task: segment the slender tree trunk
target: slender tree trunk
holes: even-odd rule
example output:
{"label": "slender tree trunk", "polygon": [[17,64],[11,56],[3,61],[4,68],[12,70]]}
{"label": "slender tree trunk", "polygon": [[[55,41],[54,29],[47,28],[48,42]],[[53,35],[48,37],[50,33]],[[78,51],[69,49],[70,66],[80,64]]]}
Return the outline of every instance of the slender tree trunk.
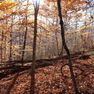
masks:
{"label": "slender tree trunk", "polygon": [[35,94],[35,69],[36,55],[36,47],[37,33],[37,19],[39,7],[39,6],[36,2],[36,6],[34,8],[35,13],[34,16],[34,31],[33,44],[33,52],[32,59],[31,72],[31,81],[30,94]]}
{"label": "slender tree trunk", "polygon": [[1,64],[3,60],[3,30],[1,33]]}
{"label": "slender tree trunk", "polygon": [[[5,43],[4,47],[5,45],[4,50],[4,60],[6,61],[7,60],[6,53],[7,45],[6,47],[7,43],[6,32],[5,34],[5,38],[4,43],[5,41],[4,45]],[[7,25],[8,23],[7,19],[5,24]]]}
{"label": "slender tree trunk", "polygon": [[[25,18],[26,22],[26,26],[24,34],[24,39],[22,52],[22,57],[21,62],[22,60],[22,65],[23,67],[23,63],[25,51],[24,51],[26,47],[26,45],[27,33],[28,29],[27,24],[27,13],[26,15],[26,20]],[[27,9],[26,8],[26,10],[27,10]]]}
{"label": "slender tree trunk", "polygon": [[58,39],[58,35],[56,30],[55,35],[56,41],[57,53],[58,57],[59,55],[59,48]]}
{"label": "slender tree trunk", "polygon": [[60,21],[61,31],[62,43],[66,52],[68,56],[68,59],[69,63],[68,63],[71,75],[71,78],[74,86],[75,94],[78,94],[78,90],[75,77],[73,71],[72,62],[69,50],[66,44],[65,39],[64,25],[62,18],[61,5],[61,0],[57,0],[58,12]]}
{"label": "slender tree trunk", "polygon": [[9,57],[9,61],[11,61],[12,57],[12,36],[13,24],[13,17],[12,15],[11,21],[11,25],[10,38],[10,52]]}
{"label": "slender tree trunk", "polygon": [[25,17],[25,21],[26,25],[25,23],[26,26],[24,34],[24,41],[23,46],[22,57],[22,61],[21,59],[22,63],[22,67],[23,66],[23,62],[25,53],[26,44],[27,34],[28,29],[28,25],[27,22],[28,24],[27,18],[28,14],[27,16],[28,6],[29,0],[27,0],[26,11]]}

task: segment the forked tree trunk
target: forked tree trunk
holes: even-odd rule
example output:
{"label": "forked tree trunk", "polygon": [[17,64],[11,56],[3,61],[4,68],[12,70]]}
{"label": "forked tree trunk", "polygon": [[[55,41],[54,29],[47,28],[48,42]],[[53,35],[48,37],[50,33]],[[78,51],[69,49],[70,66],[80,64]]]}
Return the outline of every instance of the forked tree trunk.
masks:
{"label": "forked tree trunk", "polygon": [[62,44],[63,45],[66,52],[68,56],[68,59],[69,63],[68,63],[70,71],[72,81],[74,86],[75,94],[78,94],[78,90],[75,77],[73,71],[72,62],[69,49],[68,48],[65,41],[65,34],[64,29],[64,25],[62,17],[61,6],[61,0],[57,0],[58,11],[60,22],[61,30]]}

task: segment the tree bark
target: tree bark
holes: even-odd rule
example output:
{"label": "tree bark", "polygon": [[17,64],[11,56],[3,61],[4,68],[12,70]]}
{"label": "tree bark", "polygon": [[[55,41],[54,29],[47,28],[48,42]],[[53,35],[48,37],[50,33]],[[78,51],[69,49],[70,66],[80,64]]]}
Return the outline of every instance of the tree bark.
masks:
{"label": "tree bark", "polygon": [[11,20],[11,24],[10,37],[10,48],[9,61],[13,60],[12,59],[12,45],[13,47],[12,43],[13,39],[12,37],[13,27],[13,21],[14,17],[12,16]]}
{"label": "tree bark", "polygon": [[34,8],[35,13],[34,16],[34,31],[33,44],[33,52],[32,59],[31,72],[31,81],[30,94],[35,94],[35,69],[36,55],[36,47],[37,33],[37,19],[39,7],[39,6],[36,2],[36,6]]}
{"label": "tree bark", "polygon": [[[26,28],[25,28],[25,32],[24,32],[24,42],[23,43],[22,59],[21,60],[22,61],[22,66],[25,65],[23,64],[24,56],[25,55],[25,51],[24,51],[26,47],[26,40],[27,40],[27,31],[28,31],[28,26],[27,26],[27,13],[26,13],[26,18],[25,18],[25,21],[26,21]],[[28,7],[26,8],[26,11]],[[28,6],[28,5],[27,5]]]}
{"label": "tree bark", "polygon": [[72,81],[74,86],[75,94],[78,94],[78,90],[75,77],[73,71],[72,62],[70,52],[66,44],[65,40],[65,36],[64,25],[62,17],[61,6],[61,0],[57,0],[58,11],[60,22],[61,30],[62,44],[68,56],[68,62],[70,63],[68,63],[70,71]]}

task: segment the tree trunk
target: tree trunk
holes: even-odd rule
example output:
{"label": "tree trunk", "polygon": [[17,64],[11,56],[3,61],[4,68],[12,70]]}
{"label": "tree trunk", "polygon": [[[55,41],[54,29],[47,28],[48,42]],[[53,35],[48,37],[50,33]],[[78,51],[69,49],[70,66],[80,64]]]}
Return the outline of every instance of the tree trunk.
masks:
{"label": "tree trunk", "polygon": [[73,71],[72,62],[69,49],[68,48],[65,41],[65,34],[64,29],[64,25],[62,17],[61,6],[61,0],[57,0],[58,11],[60,22],[61,30],[62,44],[68,56],[68,59],[69,63],[68,63],[70,71],[72,81],[74,86],[75,94],[78,94],[78,90],[75,77]]}
{"label": "tree trunk", "polygon": [[0,51],[1,49],[1,55],[0,53],[1,57],[1,62],[0,63],[4,62],[3,61],[3,30],[1,33],[1,47]]}
{"label": "tree trunk", "polygon": [[37,3],[35,7],[34,6],[35,11],[34,9],[35,12],[34,17],[34,32],[33,45],[33,52],[32,59],[31,72],[31,81],[30,94],[35,94],[35,69],[36,55],[36,47],[37,33],[37,18],[38,14],[39,6]]}
{"label": "tree trunk", "polygon": [[12,59],[12,37],[13,25],[13,16],[12,16],[11,20],[11,24],[10,37],[10,48],[9,61],[13,60]]}
{"label": "tree trunk", "polygon": [[27,13],[26,15],[26,20],[25,18],[26,22],[26,26],[24,34],[24,39],[22,52],[22,57],[21,62],[22,60],[22,67],[24,64],[23,63],[25,52],[26,45],[27,35],[28,28],[27,23]]}
{"label": "tree trunk", "polygon": [[[26,43],[27,37],[28,25],[28,19],[27,15],[28,17],[27,13],[27,12],[26,12],[25,17],[25,24],[26,28],[25,26],[24,38],[23,46],[22,53],[22,57],[21,62],[22,60],[22,67],[24,65],[23,62],[25,53]],[[28,11],[28,4],[29,0],[27,0],[26,11],[27,11]]]}

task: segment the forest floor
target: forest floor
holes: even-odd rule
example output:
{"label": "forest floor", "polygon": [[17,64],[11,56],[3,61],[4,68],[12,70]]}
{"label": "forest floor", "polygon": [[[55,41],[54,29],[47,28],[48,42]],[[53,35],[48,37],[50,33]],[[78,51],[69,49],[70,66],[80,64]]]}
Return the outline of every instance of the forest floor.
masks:
{"label": "forest floor", "polygon": [[[72,82],[70,76],[69,69],[67,65],[63,67],[62,71],[63,73],[62,75],[61,70],[61,66],[64,65],[65,61],[66,62],[68,61],[65,59],[61,60],[59,60],[51,65],[46,67],[38,68],[37,67],[35,76],[36,80],[36,90],[35,88],[36,94],[74,94],[74,92]],[[74,71],[77,83],[79,90],[79,91],[84,92],[81,94],[94,94],[94,56],[90,56],[90,58],[86,59],[79,59],[73,60]],[[0,94],[29,94],[30,88],[30,74],[29,70],[25,70],[25,71],[19,73],[19,72],[12,75],[8,75],[8,76],[0,80]]]}

